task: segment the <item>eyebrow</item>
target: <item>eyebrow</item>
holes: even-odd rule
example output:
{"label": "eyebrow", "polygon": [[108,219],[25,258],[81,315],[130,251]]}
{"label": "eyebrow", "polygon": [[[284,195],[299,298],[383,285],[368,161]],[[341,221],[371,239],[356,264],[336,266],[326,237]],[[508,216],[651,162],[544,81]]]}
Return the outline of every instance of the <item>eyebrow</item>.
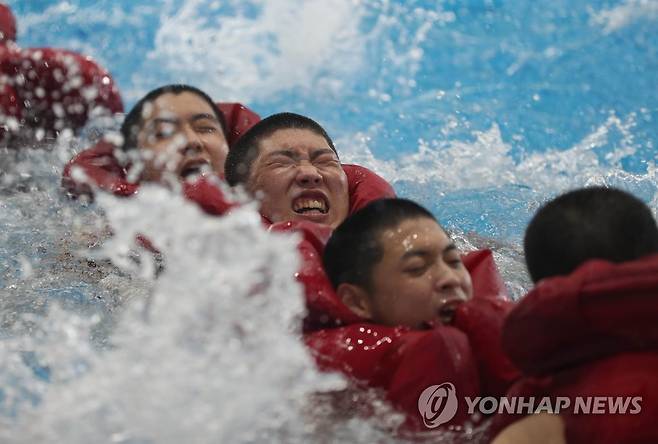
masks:
{"label": "eyebrow", "polygon": [[294,159],[297,157],[297,153],[291,150],[277,150],[267,154],[266,157],[273,157],[279,155],[287,157]]}
{"label": "eyebrow", "polygon": [[[431,254],[430,250],[424,249],[412,249],[412,250],[405,252],[401,258],[402,261],[411,257],[422,256],[427,256]],[[441,254],[444,254],[457,249],[457,248],[454,242],[452,242],[444,248]]]}
{"label": "eyebrow", "polygon": [[190,119],[190,121],[194,122],[195,121],[205,119],[209,119],[215,121],[219,123],[219,119],[214,115],[206,113],[200,113],[193,115]]}
{"label": "eyebrow", "polygon": [[[150,123],[151,126],[153,126],[164,123],[171,124],[178,124],[181,119],[177,117],[155,117]],[[199,113],[194,115],[189,119],[192,123],[199,120],[207,119],[212,120],[218,123],[220,123],[216,116],[206,113]]]}
{"label": "eyebrow", "polygon": [[153,127],[159,124],[165,123],[170,124],[178,124],[180,119],[174,118],[156,117],[158,118],[155,118],[149,122],[149,126]]}
{"label": "eyebrow", "polygon": [[[273,157],[279,155],[285,156],[294,159],[298,159],[299,155],[296,151],[289,149],[281,149],[283,150],[278,150],[268,153],[266,157]],[[310,157],[311,161],[325,154],[335,154],[335,152],[328,148],[322,148],[311,152]]]}
{"label": "eyebrow", "polygon": [[337,154],[334,151],[329,148],[324,148],[313,151],[310,156],[310,159],[313,160],[325,154],[330,154],[332,155]]}

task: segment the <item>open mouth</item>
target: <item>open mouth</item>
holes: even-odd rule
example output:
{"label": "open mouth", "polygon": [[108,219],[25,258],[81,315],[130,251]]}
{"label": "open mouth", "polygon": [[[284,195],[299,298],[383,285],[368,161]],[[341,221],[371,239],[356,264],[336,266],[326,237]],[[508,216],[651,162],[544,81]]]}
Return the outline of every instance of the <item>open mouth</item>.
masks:
{"label": "open mouth", "polygon": [[201,175],[209,171],[209,165],[208,161],[201,159],[187,162],[180,170],[180,178],[187,178]]}
{"label": "open mouth", "polygon": [[301,196],[293,200],[292,208],[295,213],[302,215],[310,215],[314,214],[323,215],[328,213],[329,207],[327,200],[324,196],[315,196],[311,197],[307,196]]}
{"label": "open mouth", "polygon": [[457,298],[455,299],[451,299],[442,304],[438,310],[436,319],[433,323],[439,323],[445,325],[449,325],[453,324],[455,317],[457,309],[465,300],[461,298]]}
{"label": "open mouth", "polygon": [[445,305],[439,310],[438,315],[440,321],[444,324],[451,324],[454,319],[457,307],[461,301],[457,301],[454,303],[449,303]]}

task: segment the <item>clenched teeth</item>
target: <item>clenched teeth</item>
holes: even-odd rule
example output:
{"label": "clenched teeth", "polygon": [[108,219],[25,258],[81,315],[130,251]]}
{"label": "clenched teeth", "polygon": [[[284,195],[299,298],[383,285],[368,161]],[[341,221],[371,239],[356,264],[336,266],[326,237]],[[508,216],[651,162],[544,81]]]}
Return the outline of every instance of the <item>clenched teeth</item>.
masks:
{"label": "clenched teeth", "polygon": [[327,208],[326,204],[323,200],[319,199],[299,198],[294,201],[293,206],[293,211],[300,213],[316,210],[322,213],[327,213]]}

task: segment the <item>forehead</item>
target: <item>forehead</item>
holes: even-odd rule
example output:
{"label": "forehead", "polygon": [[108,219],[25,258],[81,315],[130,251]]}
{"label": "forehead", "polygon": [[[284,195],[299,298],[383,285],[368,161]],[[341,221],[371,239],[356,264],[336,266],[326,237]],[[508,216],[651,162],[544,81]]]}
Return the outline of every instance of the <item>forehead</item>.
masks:
{"label": "forehead", "polygon": [[215,113],[209,103],[203,98],[192,92],[185,91],[178,94],[170,93],[166,93],[159,96],[156,99],[145,105],[142,111],[142,118],[145,123],[157,118],[183,118],[190,117],[197,114],[210,114],[214,117]]}
{"label": "forehead", "polygon": [[434,249],[441,251],[452,242],[449,237],[436,221],[426,217],[418,217],[410,219],[406,219],[396,226],[385,230],[379,235],[380,243],[386,256],[399,257],[410,251],[417,249]]}
{"label": "forehead", "polygon": [[279,129],[270,135],[261,139],[259,146],[259,155],[263,156],[275,151],[284,150],[288,150],[296,152],[300,154],[311,152],[318,148],[323,149],[327,148],[331,149],[328,143],[323,136],[309,129]]}

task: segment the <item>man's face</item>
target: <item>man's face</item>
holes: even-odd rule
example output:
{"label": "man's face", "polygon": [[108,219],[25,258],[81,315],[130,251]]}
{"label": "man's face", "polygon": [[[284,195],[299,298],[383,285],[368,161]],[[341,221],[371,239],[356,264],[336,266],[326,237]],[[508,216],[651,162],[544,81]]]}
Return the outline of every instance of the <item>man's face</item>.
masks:
{"label": "man's face", "polygon": [[143,113],[143,122],[136,140],[141,151],[144,167],[141,178],[147,181],[160,181],[167,172],[181,178],[210,171],[222,175],[228,150],[228,145],[220,123],[210,105],[202,97],[187,91],[179,94],[167,93],[160,96],[151,103],[144,106]]}
{"label": "man's face", "polygon": [[457,305],[471,298],[472,294],[472,285],[470,275],[461,261],[460,253],[451,240],[439,225],[430,218],[421,217],[406,220],[396,227],[382,232],[379,239],[383,252],[382,260],[374,266],[371,278],[372,290],[369,295],[371,303],[371,317],[374,322],[392,326],[403,325],[415,328],[422,328],[434,325],[451,323]]}
{"label": "man's face", "polygon": [[304,129],[281,129],[260,141],[258,157],[253,162],[247,185],[248,190],[253,193],[262,192],[261,213],[273,222],[293,220],[306,220],[327,225],[335,228],[347,217],[349,205],[347,178],[335,153],[323,137],[310,130]]}

